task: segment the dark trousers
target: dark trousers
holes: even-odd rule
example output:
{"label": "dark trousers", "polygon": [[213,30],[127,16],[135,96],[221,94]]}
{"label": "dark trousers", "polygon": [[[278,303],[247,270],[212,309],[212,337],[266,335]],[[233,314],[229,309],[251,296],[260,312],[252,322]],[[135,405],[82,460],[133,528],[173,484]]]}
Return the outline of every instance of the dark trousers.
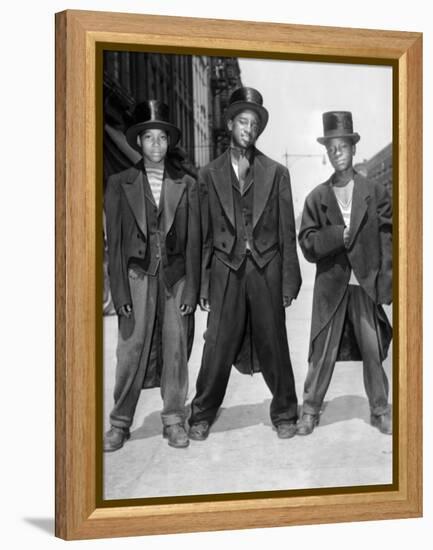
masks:
{"label": "dark trousers", "polygon": [[360,286],[350,284],[341,302],[327,327],[319,334],[314,343],[313,352],[304,387],[303,406],[303,413],[318,414],[320,410],[333,373],[346,317],[352,324],[355,336],[363,361],[363,373],[365,389],[372,413],[378,415],[389,411],[388,398],[389,384],[381,361],[377,330],[376,305]]}
{"label": "dark trousers", "polygon": [[211,272],[210,303],[210,310],[201,366],[196,385],[196,395],[191,404],[190,424],[205,421],[212,423],[223,400],[226,390],[232,365],[235,361],[245,334],[247,315],[250,319],[252,336],[257,352],[263,377],[273,396],[270,408],[271,421],[275,426],[283,421],[297,422],[297,400],[286,332],[281,279],[281,260],[278,254],[261,270],[249,255],[237,272],[233,271],[214,256]]}

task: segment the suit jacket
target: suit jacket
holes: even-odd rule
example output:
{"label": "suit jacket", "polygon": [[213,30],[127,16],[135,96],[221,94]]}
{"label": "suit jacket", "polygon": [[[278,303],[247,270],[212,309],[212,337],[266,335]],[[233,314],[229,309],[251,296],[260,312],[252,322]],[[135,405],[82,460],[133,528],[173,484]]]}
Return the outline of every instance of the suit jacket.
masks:
{"label": "suit jacket", "polygon": [[[142,261],[149,253],[158,256],[158,251],[149,249],[151,240],[150,233],[156,229],[148,226],[147,206],[155,204],[142,162],[108,178],[105,201],[110,283],[113,301],[117,312],[122,305],[131,304],[131,299],[128,280],[128,266],[131,261]],[[186,279],[182,303],[195,307],[197,303],[200,271],[200,223],[197,187],[194,178],[184,174],[166,162],[158,218],[161,235],[161,261],[165,283],[169,288],[185,275]]]}
{"label": "suit jacket", "polygon": [[[253,164],[254,191],[252,220],[253,232],[253,245],[256,252],[267,264],[278,251],[282,259],[282,275],[283,295],[296,299],[301,283],[301,278],[296,246],[296,233],[290,179],[288,170],[259,151],[255,149]],[[200,297],[209,298],[210,269],[212,256],[216,253],[220,259],[228,265],[233,261],[232,252],[235,248],[237,232],[234,208],[230,152],[228,150],[201,170],[199,174],[199,191],[202,226],[202,267]],[[240,261],[235,261],[232,265],[239,265]]]}
{"label": "suit jacket", "polygon": [[[374,302],[378,305],[379,335],[382,345],[382,355],[385,356],[391,338],[390,327],[383,309],[379,304],[389,304],[392,300],[392,205],[390,197],[385,187],[355,173],[352,203],[349,246],[346,248],[343,241],[344,221],[332,188],[331,178],[318,186],[306,197],[299,235],[299,242],[305,258],[317,266],[314,290],[312,320],[310,342],[310,357],[314,340],[330,321],[343,297],[348,285],[352,268],[360,285]],[[359,359],[359,351],[352,356],[346,353],[344,359]],[[348,334],[346,327],[344,334]]]}

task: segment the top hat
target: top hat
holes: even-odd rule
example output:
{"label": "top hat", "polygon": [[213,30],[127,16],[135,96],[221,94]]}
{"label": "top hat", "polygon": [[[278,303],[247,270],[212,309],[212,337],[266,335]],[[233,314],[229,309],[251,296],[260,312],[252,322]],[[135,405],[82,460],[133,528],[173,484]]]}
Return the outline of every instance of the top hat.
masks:
{"label": "top hat", "polygon": [[248,110],[252,110],[258,115],[260,122],[260,133],[262,133],[265,128],[268,121],[269,115],[268,111],[263,106],[263,97],[256,89],[249,87],[242,87],[237,89],[231,94],[228,107],[227,107],[225,115],[226,121],[231,120],[242,111]]}
{"label": "top hat", "polygon": [[350,138],[355,145],[360,139],[360,134],[353,132],[353,128],[352,113],[348,111],[329,111],[331,112],[326,112],[322,115],[324,132],[324,136],[316,139],[320,144],[325,145],[327,140],[332,138],[343,137]]}
{"label": "top hat", "polygon": [[141,149],[137,141],[138,136],[148,129],[160,129],[166,131],[170,138],[169,143],[170,148],[174,148],[179,140],[181,134],[180,129],[169,121],[169,110],[167,105],[159,100],[151,99],[137,104],[132,115],[132,122],[125,132],[126,138],[130,146],[141,153]]}

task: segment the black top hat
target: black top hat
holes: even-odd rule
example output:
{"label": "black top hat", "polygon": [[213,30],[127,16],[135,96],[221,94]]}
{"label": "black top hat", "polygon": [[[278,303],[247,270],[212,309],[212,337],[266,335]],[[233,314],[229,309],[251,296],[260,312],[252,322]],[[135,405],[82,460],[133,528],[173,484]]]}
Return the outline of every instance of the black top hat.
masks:
{"label": "black top hat", "polygon": [[260,122],[260,133],[262,133],[265,128],[268,121],[269,115],[268,111],[263,106],[263,97],[256,89],[249,87],[242,87],[237,89],[231,94],[225,115],[226,121],[233,119],[236,115],[245,110],[252,110],[258,115]]}
{"label": "black top hat", "polygon": [[353,144],[356,144],[360,139],[360,135],[353,132],[353,128],[352,113],[348,111],[332,111],[322,114],[324,132],[324,136],[317,138],[317,141],[323,145],[325,145],[327,140],[338,137],[346,137],[352,139]]}
{"label": "black top hat", "polygon": [[137,136],[143,133],[145,130],[154,128],[165,130],[170,137],[169,146],[173,149],[179,140],[181,134],[180,129],[169,121],[169,110],[167,105],[159,100],[150,99],[136,105],[132,117],[132,124],[127,129],[125,134],[129,145],[141,153],[141,149],[137,142]]}

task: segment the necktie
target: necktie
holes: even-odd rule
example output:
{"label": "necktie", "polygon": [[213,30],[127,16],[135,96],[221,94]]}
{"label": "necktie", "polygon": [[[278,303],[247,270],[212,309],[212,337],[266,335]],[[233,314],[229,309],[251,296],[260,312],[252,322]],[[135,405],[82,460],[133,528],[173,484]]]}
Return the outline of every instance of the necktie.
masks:
{"label": "necktie", "polygon": [[250,166],[250,164],[247,157],[246,156],[241,154],[238,161],[238,168],[239,182],[241,193],[243,193],[243,191]]}

